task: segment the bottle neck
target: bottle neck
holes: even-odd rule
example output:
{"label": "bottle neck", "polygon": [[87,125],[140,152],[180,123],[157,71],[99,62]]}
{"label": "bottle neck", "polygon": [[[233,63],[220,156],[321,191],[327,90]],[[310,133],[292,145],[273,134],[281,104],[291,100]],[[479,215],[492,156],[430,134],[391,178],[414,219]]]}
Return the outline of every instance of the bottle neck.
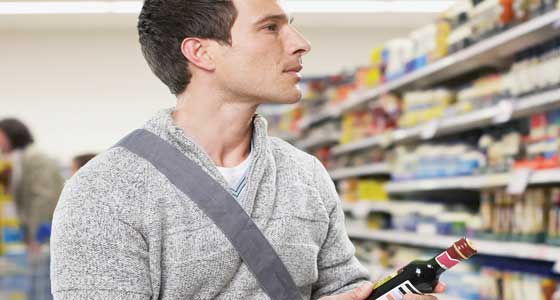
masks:
{"label": "bottle neck", "polygon": [[437,268],[437,273],[440,274],[447,270],[452,268],[460,262],[469,258],[467,256],[460,252],[455,244],[439,254],[432,259],[435,264]]}

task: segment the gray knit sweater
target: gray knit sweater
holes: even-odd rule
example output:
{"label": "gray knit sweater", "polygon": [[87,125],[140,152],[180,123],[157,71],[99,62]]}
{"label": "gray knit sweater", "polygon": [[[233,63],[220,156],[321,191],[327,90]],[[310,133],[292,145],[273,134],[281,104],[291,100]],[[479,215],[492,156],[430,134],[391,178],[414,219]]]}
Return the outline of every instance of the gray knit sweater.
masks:
{"label": "gray knit sweater", "polygon": [[[226,238],[207,216],[148,162],[122,148],[113,148],[98,156],[67,182],[55,211],[51,244],[52,258],[51,271],[53,293],[56,300],[105,299],[242,299],[246,300],[269,299]],[[354,256],[354,249],[345,232],[344,217],[333,183],[321,164],[313,157],[276,138],[267,137],[266,120],[257,116],[254,121],[253,147],[254,155],[248,175],[247,190],[239,201],[279,254],[305,299],[317,299],[324,295],[335,294],[354,288],[367,279],[367,273]],[[160,112],[143,127],[167,140],[200,166],[225,188],[229,187],[208,155],[172,123],[171,108]]]}

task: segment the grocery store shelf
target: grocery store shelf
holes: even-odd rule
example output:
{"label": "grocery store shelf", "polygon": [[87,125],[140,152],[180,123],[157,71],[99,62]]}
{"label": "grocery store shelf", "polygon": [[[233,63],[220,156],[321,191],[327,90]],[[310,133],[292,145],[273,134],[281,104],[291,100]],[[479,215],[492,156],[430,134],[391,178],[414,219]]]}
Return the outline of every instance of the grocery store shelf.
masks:
{"label": "grocery store shelf", "polygon": [[[508,120],[512,118],[520,118],[528,116],[535,113],[546,111],[556,107],[560,106],[560,87],[540,93],[519,98],[512,98],[503,100],[496,105],[461,115],[452,117],[442,118],[413,127],[409,128],[395,130],[391,133],[385,135],[372,137],[359,140],[346,144],[333,147],[332,153],[335,155],[340,155],[373,147],[378,146],[384,147],[392,143],[394,144],[402,142],[421,139],[425,139],[444,134],[455,133],[471,129],[490,125],[498,122],[498,119],[508,113],[508,108],[511,115],[503,120]],[[431,131],[431,135],[426,133]]]}
{"label": "grocery store shelf", "polygon": [[285,133],[280,133],[273,136],[275,136],[285,141],[290,143],[294,143],[298,138],[299,137],[295,134],[287,132],[283,132]]}
{"label": "grocery store shelf", "polygon": [[[555,262],[560,264],[560,247],[551,246],[542,244],[534,244],[517,242],[499,241],[494,241],[473,239],[471,240],[477,249],[479,254],[506,257]],[[371,240],[424,247],[437,248],[444,249],[448,247],[460,238],[455,236],[428,235],[401,231],[391,230],[373,230],[369,229],[365,226],[357,226],[355,224],[347,228],[348,235],[352,238],[366,239]]]}
{"label": "grocery store shelf", "polygon": [[[387,183],[385,187],[387,192],[392,193],[402,193],[417,192],[439,190],[446,190],[459,189],[474,190],[487,188],[507,186],[512,179],[513,173],[496,174],[473,176],[452,177],[448,178],[422,179],[416,180],[400,181]],[[551,169],[547,170],[541,170],[533,172],[529,180],[529,184],[543,184],[560,182],[560,169]]]}
{"label": "grocery store shelf", "polygon": [[300,149],[306,150],[320,147],[327,146],[338,143],[340,135],[340,133],[333,133],[322,136],[314,136],[300,141],[295,143],[296,147]]}
{"label": "grocery store shelf", "polygon": [[488,125],[499,122],[499,118],[511,112],[511,116],[503,119],[507,121],[511,118],[519,118],[529,116],[532,114],[549,110],[556,107],[560,106],[560,88],[550,90],[538,93],[533,95],[517,98],[512,98],[503,100],[497,105],[452,118],[445,118],[441,120],[438,129],[437,134],[453,133]]}
{"label": "grocery store shelf", "polygon": [[358,219],[362,219],[366,217],[371,212],[384,212],[391,213],[403,206],[398,203],[392,202],[385,200],[386,201],[364,200],[354,202],[350,202],[342,201],[342,208],[344,212],[351,213],[354,218]]}
{"label": "grocery store shelf", "polygon": [[357,91],[349,96],[348,100],[335,109],[336,114],[340,114],[346,111],[361,105],[385,93],[416,87],[420,88],[432,85],[476,69],[481,66],[494,65],[502,59],[512,55],[519,51],[536,44],[540,43],[560,34],[558,22],[560,21],[560,11],[556,10],[514,27],[501,33],[477,43],[472,46],[441,59],[420,69],[403,76],[398,79],[366,91]]}
{"label": "grocery store shelf", "polygon": [[503,186],[507,185],[510,178],[510,173],[504,173],[502,174],[483,175],[475,176],[467,176],[443,178],[425,179],[411,180],[391,182],[387,183],[385,187],[386,191],[390,193],[398,193],[417,192],[439,190],[464,189],[471,190]]}
{"label": "grocery store shelf", "polygon": [[388,92],[404,90],[412,87],[419,88],[427,87],[486,65],[494,65],[504,58],[509,57],[517,52],[533,45],[538,44],[560,34],[559,26],[560,18],[560,11],[556,10],[514,27],[501,33],[477,43],[472,46],[452,54],[422,68],[405,75],[398,79],[371,89],[356,91],[350,94],[347,100],[335,107],[328,107],[323,112],[304,118],[300,124],[300,129],[304,130],[329,118],[338,117],[344,112],[364,104]]}
{"label": "grocery store shelf", "polygon": [[386,175],[390,174],[389,165],[385,163],[378,163],[376,164],[372,164],[356,167],[343,168],[330,171],[328,172],[333,180],[337,180],[347,178],[363,176],[372,175]]}
{"label": "grocery store shelf", "polygon": [[358,140],[347,144],[338,145],[332,148],[331,152],[334,156],[352,152],[377,146],[387,145],[391,143],[391,135],[378,135],[380,136],[375,136],[363,139]]}
{"label": "grocery store shelf", "polygon": [[560,105],[560,88],[557,88],[544,92],[529,96],[524,97],[519,99],[514,105],[513,113],[514,117],[522,117],[530,115],[539,112],[548,110],[556,107]]}
{"label": "grocery store shelf", "polygon": [[318,113],[311,116],[304,117],[300,122],[299,125],[299,129],[303,131],[315,125],[325,121],[331,118],[339,116],[341,114],[338,114],[336,110],[332,107],[328,107],[328,108]]}
{"label": "grocery store shelf", "polygon": [[560,182],[560,169],[551,169],[547,170],[541,170],[533,173],[530,178],[530,183],[533,184],[539,184],[556,183]]}
{"label": "grocery store shelf", "polygon": [[340,115],[345,112],[355,108],[361,105],[363,105],[369,101],[374,99],[382,94],[380,90],[381,90],[384,85],[375,88],[363,90],[358,90],[350,93],[347,99],[335,107],[333,111],[334,115]]}

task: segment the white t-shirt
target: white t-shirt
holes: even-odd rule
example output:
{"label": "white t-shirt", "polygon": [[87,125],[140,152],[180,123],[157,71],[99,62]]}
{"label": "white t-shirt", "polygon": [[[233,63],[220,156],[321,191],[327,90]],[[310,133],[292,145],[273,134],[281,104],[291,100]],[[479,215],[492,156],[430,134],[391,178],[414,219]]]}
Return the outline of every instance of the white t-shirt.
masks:
{"label": "white t-shirt", "polygon": [[234,197],[238,198],[244,189],[246,185],[246,176],[248,171],[251,164],[252,152],[250,152],[246,159],[242,163],[237,166],[229,168],[221,167],[217,167],[220,172],[224,177],[228,183],[231,191]]}

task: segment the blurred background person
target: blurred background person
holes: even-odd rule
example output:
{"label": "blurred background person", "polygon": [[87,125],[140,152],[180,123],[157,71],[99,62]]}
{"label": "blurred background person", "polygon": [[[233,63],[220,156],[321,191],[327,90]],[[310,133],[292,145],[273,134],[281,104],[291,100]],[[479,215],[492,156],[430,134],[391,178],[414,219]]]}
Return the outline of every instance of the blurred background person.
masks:
{"label": "blurred background person", "polygon": [[18,214],[24,231],[25,240],[31,247],[30,251],[34,248],[37,230],[42,223],[51,223],[53,212],[63,186],[63,180],[57,163],[33,146],[34,138],[26,125],[19,120],[10,118],[0,120],[0,150],[3,154],[12,164],[12,177],[10,190],[14,197]]}
{"label": "blurred background person", "polygon": [[78,155],[73,158],[71,162],[70,169],[71,175],[73,175],[82,167],[86,164],[98,154],[92,153],[87,153],[85,154]]}

